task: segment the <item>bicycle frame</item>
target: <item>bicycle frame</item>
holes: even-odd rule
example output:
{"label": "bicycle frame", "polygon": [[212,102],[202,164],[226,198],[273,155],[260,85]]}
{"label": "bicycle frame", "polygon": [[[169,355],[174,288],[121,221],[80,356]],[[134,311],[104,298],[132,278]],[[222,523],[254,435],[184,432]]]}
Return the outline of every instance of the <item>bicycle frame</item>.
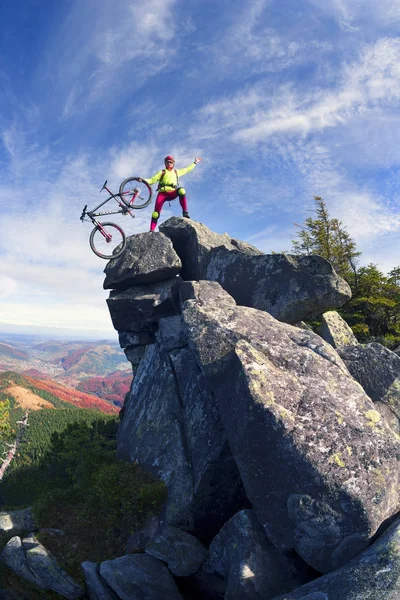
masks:
{"label": "bicycle frame", "polygon": [[[102,188],[107,190],[109,192],[110,196],[93,209],[89,211],[86,211],[87,206],[84,207],[81,217],[82,222],[85,216],[89,218],[95,226],[97,226],[102,235],[105,237],[106,241],[111,241],[111,235],[106,232],[99,221],[97,221],[95,217],[122,213],[127,214],[129,213],[132,218],[134,217],[129,209],[133,204],[140,192],[136,187],[133,192],[129,191],[124,194],[133,194],[129,204],[121,197],[121,194],[114,195],[106,186],[107,180]],[[104,205],[112,199],[115,199],[120,208],[115,211],[108,211],[96,212]]]}
{"label": "bicycle frame", "polygon": [[[139,194],[139,190],[135,189],[129,204],[122,198],[120,194],[116,195],[111,192],[106,186],[105,183],[102,189],[105,189],[109,192],[110,196],[96,207],[90,211],[85,214],[94,216],[92,217],[114,214],[118,214],[121,212],[125,211],[129,212],[128,208],[133,205],[135,200]],[[118,204],[123,211],[119,210],[115,211],[102,212],[96,213],[96,211],[109,201],[113,198]],[[126,192],[127,195],[132,192]],[[123,204],[120,204],[122,200]]]}

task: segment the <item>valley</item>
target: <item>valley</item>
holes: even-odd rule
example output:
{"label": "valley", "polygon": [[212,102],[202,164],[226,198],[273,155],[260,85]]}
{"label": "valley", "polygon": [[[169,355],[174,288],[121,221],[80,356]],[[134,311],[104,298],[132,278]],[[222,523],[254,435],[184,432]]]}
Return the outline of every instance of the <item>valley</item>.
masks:
{"label": "valley", "polygon": [[[0,333],[0,374],[8,372],[16,373],[22,376],[29,387],[34,387],[54,395],[62,401],[87,408],[96,408],[108,413],[107,404],[118,408],[122,407],[125,395],[129,390],[132,379],[131,368],[117,342],[106,340],[92,341],[60,340],[46,339],[44,336]],[[43,398],[34,400],[34,394],[23,386],[13,385],[9,391],[16,402],[22,406],[28,403],[33,410],[40,408],[49,407]]]}

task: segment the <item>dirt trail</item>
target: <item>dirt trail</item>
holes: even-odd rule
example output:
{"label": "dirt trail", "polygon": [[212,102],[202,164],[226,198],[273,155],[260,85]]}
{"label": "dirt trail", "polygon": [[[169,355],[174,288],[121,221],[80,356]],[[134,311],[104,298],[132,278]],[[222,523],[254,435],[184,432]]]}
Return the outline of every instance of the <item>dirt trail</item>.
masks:
{"label": "dirt trail", "polygon": [[11,395],[15,400],[17,404],[23,408],[28,408],[32,410],[39,410],[45,408],[54,408],[54,405],[35,394],[30,390],[24,388],[23,386],[13,385],[8,388],[4,391]]}

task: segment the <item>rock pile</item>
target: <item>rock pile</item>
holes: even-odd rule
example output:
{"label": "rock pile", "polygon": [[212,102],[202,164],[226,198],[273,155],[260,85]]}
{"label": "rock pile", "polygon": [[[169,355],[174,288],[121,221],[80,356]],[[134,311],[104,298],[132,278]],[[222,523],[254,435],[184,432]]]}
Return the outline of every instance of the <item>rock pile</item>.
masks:
{"label": "rock pile", "polygon": [[[172,590],[162,569],[159,574],[166,591],[158,597],[221,598],[232,600],[285,598],[345,600],[390,598],[397,585],[397,550],[382,558],[380,552],[394,547],[399,522],[373,545],[367,548],[400,510],[399,473],[400,450],[397,413],[397,356],[374,348],[362,348],[348,330],[332,313],[327,313],[322,337],[296,323],[340,306],[350,297],[349,287],[323,258],[263,254],[249,244],[212,232],[201,224],[175,217],[163,223],[158,234],[142,234],[128,238],[127,252],[107,265],[105,287],[111,290],[108,305],[113,323],[135,375],[131,390],[126,400],[118,436],[118,455],[125,460],[136,461],[165,480],[169,494],[156,536],[145,548],[153,561],[160,560],[179,584],[180,592]],[[188,554],[186,536],[195,536],[196,571],[182,567],[182,555]],[[103,565],[91,568],[102,583],[114,581]],[[141,598],[127,593],[121,582],[110,586],[119,598]],[[379,367],[383,360],[388,375],[380,385]],[[346,579],[346,591],[338,593],[340,577]],[[364,593],[373,579],[375,596]],[[369,359],[368,375],[357,375]],[[363,581],[351,580],[355,572],[362,574]],[[143,572],[150,568],[143,555]],[[123,560],[134,562],[132,554]]]}

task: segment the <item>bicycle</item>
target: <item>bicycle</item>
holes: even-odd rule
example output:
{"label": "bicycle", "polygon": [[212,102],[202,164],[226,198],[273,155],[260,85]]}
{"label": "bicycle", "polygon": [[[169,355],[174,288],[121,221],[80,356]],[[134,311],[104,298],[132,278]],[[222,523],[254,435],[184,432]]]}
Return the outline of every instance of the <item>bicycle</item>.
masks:
{"label": "bicycle", "polygon": [[[80,219],[81,221],[90,220],[95,226],[91,232],[89,238],[89,243],[92,250],[99,258],[112,259],[119,257],[124,251],[126,244],[126,237],[122,228],[114,223],[108,222],[99,223],[95,218],[104,215],[118,214],[129,215],[133,218],[136,216],[130,211],[133,209],[141,209],[146,207],[150,204],[152,196],[151,186],[140,178],[130,177],[121,183],[118,194],[114,194],[107,186],[107,179],[100,190],[101,193],[105,188],[110,195],[107,199],[91,210],[87,211],[87,204],[83,209]],[[116,200],[119,206],[119,210],[104,212],[96,212],[103,206],[112,199]],[[140,183],[144,185],[143,191],[136,185],[132,188],[133,182]]]}

